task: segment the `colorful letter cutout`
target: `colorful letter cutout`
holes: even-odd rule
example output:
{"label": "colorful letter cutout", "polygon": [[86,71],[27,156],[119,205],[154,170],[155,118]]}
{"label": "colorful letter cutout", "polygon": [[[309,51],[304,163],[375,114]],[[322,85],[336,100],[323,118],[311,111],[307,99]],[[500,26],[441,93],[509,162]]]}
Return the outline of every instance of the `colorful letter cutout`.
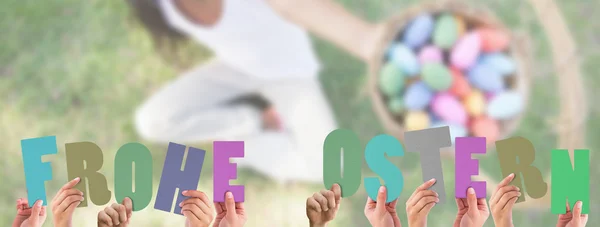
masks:
{"label": "colorful letter cutout", "polygon": [[[511,184],[521,189],[522,195],[518,198],[517,203],[525,201],[525,192],[533,198],[541,198],[546,194],[548,185],[544,181],[540,170],[533,166],[532,164],[535,158],[535,150],[532,143],[528,140],[522,137],[515,137],[507,139],[496,141],[497,153],[499,159],[502,176],[507,176],[512,173],[516,175]],[[522,187],[522,180],[520,172],[522,173],[525,184],[525,188]]]}
{"label": "colorful letter cutout", "polygon": [[213,144],[214,149],[213,160],[214,183],[213,198],[215,202],[224,202],[226,192],[229,191],[233,194],[236,202],[244,202],[244,185],[230,185],[229,181],[233,179],[237,179],[237,165],[234,163],[230,163],[230,157],[244,157],[244,141],[215,141]]}
{"label": "colorful letter cutout", "polygon": [[52,180],[52,169],[49,162],[42,162],[41,157],[44,155],[53,154],[57,154],[56,137],[54,136],[48,136],[46,137],[34,138],[21,140],[22,153],[24,169],[29,206],[32,207],[37,200],[42,200],[44,206],[47,205],[45,186],[45,181]]}
{"label": "colorful letter cutout", "polygon": [[[348,197],[354,194],[359,188],[361,181],[362,149],[358,136],[352,130],[337,129],[329,133],[324,142],[323,153],[323,176],[325,188],[330,189],[334,183],[338,183],[342,189],[342,197]],[[343,161],[344,167],[342,176],[342,152],[343,154]]]}
{"label": "colorful letter cutout", "polygon": [[[387,196],[386,202],[391,202],[400,196],[403,188],[404,179],[401,170],[388,160],[385,158],[385,154],[391,157],[400,156],[404,156],[404,150],[402,144],[397,139],[389,135],[383,134],[375,137],[370,140],[365,149],[365,159],[369,167],[385,181]],[[370,198],[376,201],[378,192],[381,185],[380,181],[378,177],[364,178],[365,188]]]}
{"label": "colorful letter cutout", "polygon": [[[103,164],[103,155],[102,151],[95,143],[89,142],[65,143],[67,166],[68,179],[73,179],[80,176],[81,181],[74,187],[82,192],[84,199],[78,207],[87,207],[87,196],[89,195],[91,201],[96,205],[103,205],[108,203],[111,198],[111,192],[108,188],[106,179],[104,175],[98,172],[101,168]],[[87,192],[86,187],[86,181],[89,182],[90,193]]]}
{"label": "colorful letter cutout", "polygon": [[[122,201],[125,197],[129,197],[133,203],[133,211],[138,211],[144,209],[150,202],[152,198],[153,182],[152,176],[153,174],[153,162],[151,153],[146,146],[139,143],[129,143],[122,146],[117,152],[114,165],[115,189],[115,196],[117,201]],[[133,169],[135,169],[135,181],[133,178]]]}
{"label": "colorful letter cutout", "polygon": [[471,187],[476,191],[477,198],[486,198],[487,193],[486,188],[486,181],[471,181],[471,175],[478,175],[479,169],[479,161],[471,158],[471,154],[486,154],[486,137],[457,137],[455,143],[455,194],[456,198],[465,198],[467,197],[466,193],[468,188]]}
{"label": "colorful letter cutout", "polygon": [[572,167],[568,150],[556,149],[552,151],[551,164],[551,187],[552,191],[551,198],[551,211],[555,214],[562,214],[566,213],[566,199],[568,201],[572,211],[576,201],[582,201],[582,214],[589,214],[590,204],[590,159],[589,150],[574,150],[574,161]]}

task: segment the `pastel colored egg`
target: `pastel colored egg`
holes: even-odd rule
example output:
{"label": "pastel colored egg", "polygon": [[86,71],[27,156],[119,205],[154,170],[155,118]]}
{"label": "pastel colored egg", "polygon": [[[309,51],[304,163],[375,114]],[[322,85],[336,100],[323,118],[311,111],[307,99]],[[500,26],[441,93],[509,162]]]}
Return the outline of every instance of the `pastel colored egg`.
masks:
{"label": "pastel colored egg", "polygon": [[490,28],[482,28],[477,30],[481,38],[481,47],[484,52],[497,52],[505,50],[508,46],[510,42],[510,38],[508,34],[498,29]]}
{"label": "pastel colored egg", "polygon": [[430,45],[425,47],[421,49],[418,57],[421,64],[423,64],[433,62],[441,62],[443,57],[442,58],[442,53],[440,49],[438,47]]}
{"label": "pastel colored egg", "polygon": [[407,113],[404,120],[404,124],[406,131],[419,130],[425,129],[429,128],[430,122],[430,120],[428,114],[422,111],[412,111]]}
{"label": "pastel colored egg", "polygon": [[513,74],[515,72],[516,68],[514,61],[509,57],[504,54],[500,53],[494,53],[490,54],[486,54],[482,56],[480,60],[480,64],[485,64],[499,72],[500,74],[504,76]]}
{"label": "pastel colored egg", "polygon": [[475,32],[469,32],[460,39],[458,41],[452,50],[450,58],[451,63],[453,66],[463,70],[469,68],[475,63],[480,52],[481,42],[479,34]]}
{"label": "pastel colored egg", "polygon": [[495,95],[495,93],[491,92],[486,92],[485,95],[486,101],[489,102]]}
{"label": "pastel colored egg", "polygon": [[413,51],[406,46],[401,44],[396,44],[392,50],[391,57],[392,61],[396,63],[403,71],[406,75],[411,76],[415,76],[419,71],[419,63]]}
{"label": "pastel colored egg", "polygon": [[486,92],[499,92],[503,90],[505,85],[502,75],[492,68],[486,65],[482,64],[478,64],[468,71],[468,79],[471,84],[475,87]]}
{"label": "pastel colored egg", "polygon": [[455,96],[461,98],[465,96],[471,92],[471,86],[468,81],[466,77],[464,76],[460,70],[452,69],[451,68],[452,80],[452,84],[449,90],[450,93]]}
{"label": "pastel colored egg", "polygon": [[461,103],[455,97],[448,93],[440,93],[433,99],[432,104],[432,111],[444,121],[461,125],[465,125],[467,120],[467,115]]}
{"label": "pastel colored egg", "polygon": [[433,38],[433,43],[439,47],[445,49],[451,48],[454,44],[458,38],[458,33],[457,24],[453,15],[449,14],[442,14],[438,19],[434,29]]}
{"label": "pastel colored egg", "polygon": [[465,35],[464,34],[466,30],[466,24],[463,18],[459,16],[455,16],[455,20],[457,25],[457,32],[459,37],[463,35]]}
{"label": "pastel colored egg", "polygon": [[400,68],[396,64],[389,62],[382,67],[379,78],[379,87],[381,91],[385,94],[389,96],[394,96],[400,94],[404,85],[405,78]]}
{"label": "pastel colored egg", "polygon": [[430,37],[434,27],[434,20],[431,14],[421,14],[412,21],[405,31],[403,39],[403,43],[412,48],[416,48],[420,47],[426,43]]}
{"label": "pastel colored egg", "polygon": [[430,87],[434,90],[439,91],[444,91],[448,89],[452,84],[452,76],[448,69],[442,63],[438,63],[432,62],[434,63],[428,63],[424,64],[422,71],[422,80]]}
{"label": "pastel colored egg", "polygon": [[444,122],[436,122],[432,124],[433,125],[429,128],[447,127],[445,126],[449,127],[451,137],[451,141],[453,144],[456,138],[457,137],[463,137],[468,136],[468,133],[467,128],[461,125]]}
{"label": "pastel colored egg", "polygon": [[481,116],[473,119],[471,125],[471,131],[474,136],[479,137],[486,137],[486,143],[489,144],[494,143],[498,139],[500,135],[500,131],[499,127],[498,122],[490,118],[485,116]]}
{"label": "pastel colored egg", "polygon": [[483,114],[486,110],[486,101],[483,93],[477,90],[474,90],[464,98],[463,102],[466,110],[469,115],[474,116],[479,116]]}
{"label": "pastel colored egg", "polygon": [[429,87],[422,82],[417,82],[410,85],[407,89],[404,96],[405,107],[409,110],[421,110],[425,109],[428,105],[433,96],[432,92]]}
{"label": "pastel colored egg", "polygon": [[524,106],[524,101],[522,95],[514,91],[508,91],[499,93],[492,98],[489,103],[487,108],[487,112],[488,116],[494,119],[503,120],[509,119],[514,117],[518,115],[523,110]]}
{"label": "pastel colored egg", "polygon": [[388,101],[388,109],[394,114],[399,114],[403,112],[404,112],[405,108],[404,103],[404,99],[403,101],[402,97],[397,96],[392,98]]}

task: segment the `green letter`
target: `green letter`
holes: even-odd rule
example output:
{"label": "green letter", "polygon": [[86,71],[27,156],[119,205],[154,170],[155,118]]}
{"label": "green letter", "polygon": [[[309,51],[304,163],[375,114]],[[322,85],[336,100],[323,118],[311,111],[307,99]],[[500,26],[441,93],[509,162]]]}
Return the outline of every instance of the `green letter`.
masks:
{"label": "green letter", "polygon": [[572,167],[568,150],[556,149],[552,151],[551,164],[551,187],[552,191],[551,198],[551,211],[555,214],[562,214],[566,213],[566,199],[569,203],[572,211],[576,201],[583,201],[582,214],[588,214],[590,205],[590,192],[590,169],[589,150],[575,150],[574,155],[574,162]]}
{"label": "green letter", "polygon": [[[122,146],[117,152],[114,165],[115,169],[115,196],[117,201],[122,201],[125,197],[129,197],[133,203],[133,211],[138,211],[143,209],[148,205],[152,198],[153,183],[152,179],[153,171],[152,173],[153,164],[151,152],[144,145],[137,143],[129,143]],[[135,184],[133,184],[133,169],[135,169]]]}
{"label": "green letter", "polygon": [[[338,183],[342,189],[342,197],[348,197],[354,194],[359,189],[361,178],[361,169],[362,159],[360,142],[356,134],[350,130],[338,129],[331,132],[325,139],[323,151],[323,176],[325,188],[330,189],[334,183]],[[341,159],[342,151],[344,167],[342,177]]]}

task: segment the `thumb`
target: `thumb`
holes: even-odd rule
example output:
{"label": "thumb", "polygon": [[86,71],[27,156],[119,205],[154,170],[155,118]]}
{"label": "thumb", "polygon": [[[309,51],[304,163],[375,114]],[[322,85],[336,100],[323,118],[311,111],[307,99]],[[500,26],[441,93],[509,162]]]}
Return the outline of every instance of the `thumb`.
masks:
{"label": "thumb", "polygon": [[582,211],[582,201],[577,201],[573,210],[573,220],[575,220],[577,224],[578,223],[580,222],[580,219]]}
{"label": "thumb", "polygon": [[43,201],[41,200],[37,200],[34,205],[32,209],[32,211],[30,217],[31,222],[35,225],[37,225],[42,208],[42,205]]}
{"label": "thumb", "polygon": [[384,186],[380,186],[377,197],[376,205],[376,209],[379,210],[385,210],[386,196],[386,187]]}
{"label": "thumb", "polygon": [[467,196],[468,212],[470,213],[474,213],[476,214],[478,210],[477,203],[477,199],[475,190],[471,187],[469,187],[467,191]]}
{"label": "thumb", "polygon": [[232,217],[236,215],[235,201],[232,192],[227,192],[226,195],[226,199],[225,203],[226,209],[227,211],[226,216],[230,216]]}
{"label": "thumb", "polygon": [[122,202],[126,209],[126,213],[128,220],[131,217],[132,213],[133,206],[132,201],[129,197],[125,197]]}

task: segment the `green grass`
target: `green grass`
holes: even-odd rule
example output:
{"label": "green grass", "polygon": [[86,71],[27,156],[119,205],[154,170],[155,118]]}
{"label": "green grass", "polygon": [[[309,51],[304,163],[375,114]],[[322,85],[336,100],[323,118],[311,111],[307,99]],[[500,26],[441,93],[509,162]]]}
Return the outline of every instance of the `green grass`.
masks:
{"label": "green grass", "polygon": [[[112,188],[114,154],[121,145],[130,142],[140,142],[148,146],[154,156],[154,188],[156,192],[167,144],[153,144],[139,139],[132,128],[133,111],[144,99],[166,82],[175,78],[181,70],[166,63],[156,52],[148,36],[132,19],[124,1],[74,0],[36,1],[30,0],[3,0],[0,4],[0,27],[2,34],[0,49],[0,170],[0,223],[10,223],[14,215],[14,203],[17,198],[26,196],[20,149],[20,139],[51,135],[56,135],[59,154],[43,158],[53,164],[54,180],[46,183],[49,199],[66,179],[64,144],[81,141],[93,141],[105,151],[103,172],[107,177]],[[535,52],[531,101],[521,127],[513,134],[531,139],[537,151],[535,164],[546,174],[549,170],[550,152],[556,145],[556,136],[547,120],[557,116],[559,109],[556,93],[556,81],[547,40],[530,6],[520,0],[490,0],[477,3],[487,5],[510,27],[526,34],[532,39]],[[330,44],[315,37],[315,47],[324,66],[321,77],[341,127],[352,129],[358,133],[363,143],[383,131],[371,109],[370,98],[359,95],[365,80],[366,66]],[[559,2],[579,49],[577,55],[582,61],[582,69],[590,108],[587,122],[587,144],[592,153],[600,148],[600,108],[592,104],[598,96],[595,89],[600,88],[600,68],[597,64],[600,60],[600,21],[592,19],[600,6],[596,1],[564,1]],[[247,226],[305,226],[304,199],[314,191],[320,189],[321,185],[304,185],[282,186],[253,172],[242,172],[238,181],[246,185],[249,211],[252,217]],[[351,12],[373,21],[380,20],[418,1],[366,0],[340,0]],[[354,196],[344,199],[340,214],[331,226],[369,226],[362,212],[366,196],[362,187]],[[404,203],[421,178],[418,155],[408,154],[400,159],[392,159],[404,171],[405,185],[398,208],[401,219],[406,226]],[[159,226],[184,223],[182,217],[155,210],[150,206],[134,216],[134,223],[143,226]],[[551,226],[557,217],[550,213],[550,207],[543,207],[538,211],[523,211],[514,213],[515,226]],[[452,200],[433,209],[429,219],[430,226],[447,226],[453,220],[456,209]],[[76,226],[93,226],[98,206],[77,209],[75,220]],[[495,152],[491,150],[480,158],[482,169],[498,179],[500,174]],[[599,188],[600,167],[592,164],[592,212],[600,210]],[[209,58],[210,53],[202,48],[194,47],[182,53],[190,63],[199,64]],[[212,162],[206,161],[198,189],[210,192],[212,188]],[[447,195],[453,194],[454,164],[446,161],[444,165]],[[590,215],[589,227],[600,224],[599,215]],[[592,155],[592,162],[597,164],[598,156]],[[210,145],[197,145],[210,150]],[[368,170],[363,177],[373,176]],[[486,226],[493,226],[490,218]],[[50,216],[45,226],[50,226]]]}

